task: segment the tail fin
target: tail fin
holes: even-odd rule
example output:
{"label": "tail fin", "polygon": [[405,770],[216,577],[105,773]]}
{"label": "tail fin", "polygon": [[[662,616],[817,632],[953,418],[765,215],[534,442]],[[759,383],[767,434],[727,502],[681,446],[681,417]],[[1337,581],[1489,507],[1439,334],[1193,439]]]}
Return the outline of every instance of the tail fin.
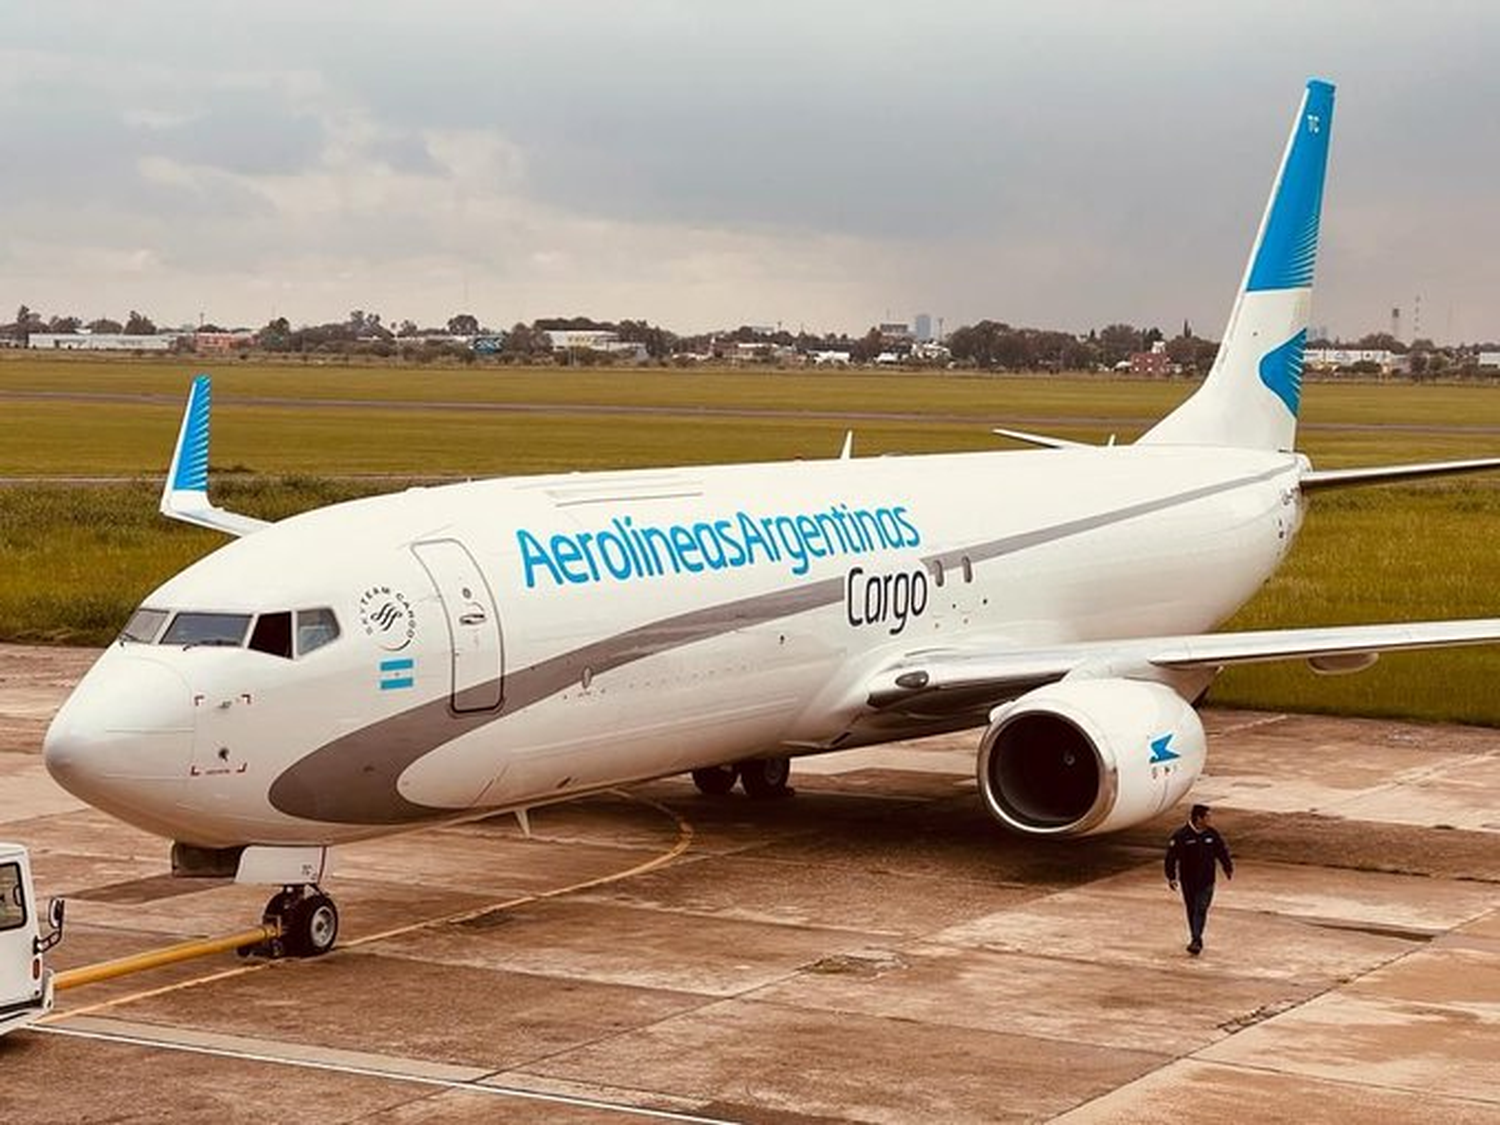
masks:
{"label": "tail fin", "polygon": [[164,485],[159,511],[170,518],[239,536],[249,534],[269,525],[264,521],[224,510],[211,504],[208,497],[208,463],[210,430],[211,384],[208,374],[196,375],[190,390],[170,468]]}
{"label": "tail fin", "polygon": [[1196,393],[1139,439],[1146,444],[1220,445],[1247,448],[1291,450],[1294,443],[1335,88],[1325,81],[1308,82],[1213,368]]}

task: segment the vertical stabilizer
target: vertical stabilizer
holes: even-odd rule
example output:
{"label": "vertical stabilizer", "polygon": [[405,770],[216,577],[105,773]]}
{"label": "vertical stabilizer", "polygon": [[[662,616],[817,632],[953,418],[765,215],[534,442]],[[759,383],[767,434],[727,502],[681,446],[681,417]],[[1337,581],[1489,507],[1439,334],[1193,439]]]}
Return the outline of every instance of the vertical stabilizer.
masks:
{"label": "vertical stabilizer", "polygon": [[160,511],[170,518],[239,536],[249,534],[266,526],[266,521],[220,509],[210,503],[208,495],[211,383],[208,375],[200,374],[194,378],[184,412],[174,453],[160,501]]}
{"label": "vertical stabilizer", "polygon": [[1308,83],[1214,365],[1199,391],[1139,439],[1146,444],[1222,445],[1245,448],[1290,450],[1294,444],[1320,217],[1333,110],[1334,86],[1314,79]]}

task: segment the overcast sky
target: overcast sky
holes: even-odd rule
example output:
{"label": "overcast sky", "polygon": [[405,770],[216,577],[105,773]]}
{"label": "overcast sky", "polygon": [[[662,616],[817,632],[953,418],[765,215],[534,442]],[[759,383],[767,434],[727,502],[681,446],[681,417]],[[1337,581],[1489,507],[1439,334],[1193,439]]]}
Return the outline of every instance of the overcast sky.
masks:
{"label": "overcast sky", "polygon": [[355,307],[430,325],[465,310],[496,326],[548,315],[644,318],[683,332],[748,323],[859,333],[876,321],[928,312],[951,328],[983,318],[1080,331],[1116,320],[1219,335],[1305,79],[1324,76],[1339,86],[1312,320],[1348,337],[1387,328],[1398,304],[1406,337],[1420,296],[1421,333],[1443,341],[1500,339],[1500,4],[1352,0],[1224,2],[969,2],[629,0],[428,0],[420,5],[321,0],[78,2],[5,5],[0,71],[0,320],[24,302],[43,312],[121,318],[134,307],[169,325],[199,319],[256,327],[281,314],[298,323],[340,319]]}

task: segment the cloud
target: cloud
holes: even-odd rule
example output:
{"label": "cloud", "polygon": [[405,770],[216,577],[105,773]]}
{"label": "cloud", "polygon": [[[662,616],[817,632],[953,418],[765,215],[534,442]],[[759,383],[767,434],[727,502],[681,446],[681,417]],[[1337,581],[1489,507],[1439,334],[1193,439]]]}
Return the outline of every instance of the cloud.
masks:
{"label": "cloud", "polygon": [[[929,9],[771,1],[735,8],[671,0],[485,3],[444,0],[420,8],[268,0],[251,10],[220,0],[184,8],[159,0],[124,6],[61,2],[56,18],[24,26],[0,55],[0,128],[8,138],[7,189],[0,201],[0,285],[17,301],[67,308],[125,289],[165,320],[209,308],[214,320],[259,319],[270,303],[297,320],[380,306],[432,322],[466,304],[495,321],[571,312],[652,318],[681,329],[776,319],[850,331],[922,308],[955,324],[983,317],[1080,329],[1118,319],[1219,330],[1248,248],[1297,94],[1310,73],[1341,83],[1315,317],[1350,335],[1382,326],[1389,307],[1421,292],[1452,307],[1453,335],[1495,335],[1496,279],[1475,251],[1498,233],[1489,200],[1500,157],[1500,75],[1493,66],[1500,13],[1480,3],[1392,4],[1378,21],[1352,0],[1307,7],[1284,0],[1207,7],[1172,0],[1027,6],[959,1]],[[144,246],[155,265],[131,272],[122,265]],[[90,262],[99,272],[63,276],[61,262]],[[205,27],[233,28],[204,50]]]}

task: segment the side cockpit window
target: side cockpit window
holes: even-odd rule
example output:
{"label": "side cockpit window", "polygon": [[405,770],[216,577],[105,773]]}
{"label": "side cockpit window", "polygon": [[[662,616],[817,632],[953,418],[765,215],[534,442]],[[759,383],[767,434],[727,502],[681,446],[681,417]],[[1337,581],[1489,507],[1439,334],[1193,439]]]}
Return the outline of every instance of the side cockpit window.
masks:
{"label": "side cockpit window", "polygon": [[287,611],[260,614],[257,620],[248,645],[253,650],[288,659],[292,658],[292,614]]}
{"label": "side cockpit window", "polygon": [[143,607],[135,610],[119,636],[120,641],[149,644],[155,641],[169,615],[168,611]]}
{"label": "side cockpit window", "polygon": [[337,619],[332,610],[327,608],[318,608],[297,611],[296,622],[297,655],[303,656],[330,643],[339,637],[340,631]]}
{"label": "side cockpit window", "polygon": [[159,642],[164,645],[241,647],[251,620],[250,614],[191,612],[179,612]]}

